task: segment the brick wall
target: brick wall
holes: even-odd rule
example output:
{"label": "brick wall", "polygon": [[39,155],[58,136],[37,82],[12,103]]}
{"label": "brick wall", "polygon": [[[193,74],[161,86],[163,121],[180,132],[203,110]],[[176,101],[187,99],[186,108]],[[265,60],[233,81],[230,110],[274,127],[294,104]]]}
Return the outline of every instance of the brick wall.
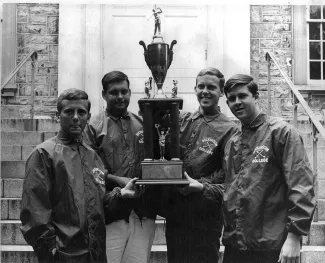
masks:
{"label": "brick wall", "polygon": [[[16,58],[17,64],[33,49],[38,50],[38,69],[35,76],[35,104],[34,102],[35,115],[54,115],[58,92],[58,40],[59,18],[59,4],[17,4],[17,54]],[[16,76],[17,90],[16,96],[6,99],[5,105],[19,105],[22,116],[29,116],[31,101],[31,61],[28,61],[19,71]]]}
{"label": "brick wall", "polygon": [[[292,6],[276,5],[268,5],[264,6],[254,5],[250,7],[250,18],[251,28],[250,32],[251,50],[251,74],[259,85],[260,93],[260,105],[264,112],[267,112],[268,105],[267,96],[267,64],[265,58],[265,53],[271,51],[275,54],[282,68],[291,78],[292,74],[292,69],[291,65],[293,49],[292,44]],[[281,75],[274,65],[271,65],[271,71],[272,115],[287,118],[292,118],[292,111],[293,109],[290,89]]]}

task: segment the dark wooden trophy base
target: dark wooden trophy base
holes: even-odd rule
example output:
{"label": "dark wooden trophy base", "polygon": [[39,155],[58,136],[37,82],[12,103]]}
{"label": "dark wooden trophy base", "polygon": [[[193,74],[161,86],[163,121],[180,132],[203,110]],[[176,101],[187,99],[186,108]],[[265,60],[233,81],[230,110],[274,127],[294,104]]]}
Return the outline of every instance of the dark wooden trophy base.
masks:
{"label": "dark wooden trophy base", "polygon": [[142,179],[137,180],[136,184],[140,184],[167,185],[172,185],[189,184],[189,181],[187,179],[183,179],[183,171],[182,173],[183,165],[183,161],[153,160],[146,160],[141,163],[142,167]]}
{"label": "dark wooden trophy base", "polygon": [[[144,161],[141,162],[142,170],[142,177],[135,184],[153,184],[157,185],[162,184],[189,184],[189,181],[183,177],[183,163],[180,159],[179,126],[179,109],[182,109],[183,101],[181,98],[146,98],[138,101],[143,116],[144,128],[144,146],[145,154]],[[166,155],[163,157],[169,160],[160,160],[161,156],[160,155],[159,136],[156,125],[157,125],[162,129],[168,130],[168,141],[166,138]]]}

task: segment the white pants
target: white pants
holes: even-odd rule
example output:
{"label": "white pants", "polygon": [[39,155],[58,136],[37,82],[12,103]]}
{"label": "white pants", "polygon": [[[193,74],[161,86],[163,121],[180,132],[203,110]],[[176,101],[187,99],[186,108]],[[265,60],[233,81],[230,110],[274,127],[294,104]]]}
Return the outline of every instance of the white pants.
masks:
{"label": "white pants", "polygon": [[112,223],[106,226],[106,251],[107,259],[108,263],[145,263],[149,261],[149,257],[155,234],[155,220],[144,217],[141,221],[136,214],[132,211],[129,218],[129,223],[124,220],[120,220]]}

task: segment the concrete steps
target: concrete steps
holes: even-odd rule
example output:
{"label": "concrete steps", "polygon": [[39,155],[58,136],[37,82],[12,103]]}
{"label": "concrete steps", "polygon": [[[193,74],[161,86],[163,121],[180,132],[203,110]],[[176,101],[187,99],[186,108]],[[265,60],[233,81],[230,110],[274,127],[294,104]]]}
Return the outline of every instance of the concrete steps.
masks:
{"label": "concrete steps", "polygon": [[[31,246],[15,246],[1,245],[1,262],[4,263],[38,263],[37,259],[34,254],[33,250]],[[150,263],[163,263],[167,262],[167,258],[166,251],[167,251],[166,246],[156,245],[151,248],[153,249],[152,250],[150,256]],[[222,256],[222,251],[221,254]]]}
{"label": "concrete steps", "polygon": [[[1,229],[1,244],[4,245],[27,245],[26,241],[24,239],[20,230],[21,221],[16,219],[14,220],[2,220],[0,221]],[[164,245],[166,244],[164,228],[164,220],[160,219],[156,219],[156,229],[154,241],[154,245]]]}
{"label": "concrete steps", "polygon": [[[33,252],[32,247],[28,246],[13,246],[1,245],[1,263],[36,263],[38,262]],[[324,262],[325,254],[325,246],[303,246],[300,254],[301,258],[300,263],[319,263]],[[151,252],[150,259],[149,263],[167,263],[166,246],[160,245],[154,245]],[[219,263],[221,263],[223,256],[224,248],[225,247],[221,246],[219,254]]]}
{"label": "concrete steps", "polygon": [[[1,262],[8,263],[33,262],[37,262],[31,247],[27,245],[21,234],[19,227],[20,225],[19,217],[21,201],[21,197],[24,175],[25,162],[32,149],[38,144],[49,138],[55,136],[59,129],[59,125],[54,119],[1,119],[1,178],[0,182],[1,212]],[[318,139],[318,160],[319,198],[318,202],[319,214],[319,222],[312,224],[310,235],[303,239],[303,248],[301,252],[301,263],[315,263],[323,262],[325,257],[325,143],[323,139]],[[166,245],[164,230],[164,220],[160,217],[156,222],[157,226],[154,244],[150,258],[150,263],[167,262],[166,253]],[[312,161],[312,139],[309,121],[298,121],[298,128],[303,138],[309,159]],[[220,256],[222,261],[223,251],[224,247],[221,247]]]}
{"label": "concrete steps", "polygon": [[[0,222],[1,226],[1,245],[27,245],[22,235],[19,227],[21,223],[20,220],[15,219],[13,220],[3,220]],[[314,222],[312,223],[309,236],[303,238],[303,245],[314,246],[325,246],[325,221],[320,221],[318,222]],[[156,219],[156,229],[154,241],[154,245],[166,245],[164,219]]]}

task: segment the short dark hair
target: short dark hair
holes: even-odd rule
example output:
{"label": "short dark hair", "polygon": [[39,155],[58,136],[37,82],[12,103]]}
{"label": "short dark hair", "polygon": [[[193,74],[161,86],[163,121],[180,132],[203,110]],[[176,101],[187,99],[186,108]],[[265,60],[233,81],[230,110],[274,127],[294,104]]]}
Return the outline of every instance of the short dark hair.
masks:
{"label": "short dark hair", "polygon": [[258,86],[257,84],[251,76],[243,74],[235,74],[235,75],[228,79],[225,85],[224,90],[227,97],[227,93],[229,93],[231,89],[238,85],[243,85],[247,86],[248,90],[252,93],[253,96],[256,96],[258,92]]}
{"label": "short dark hair", "polygon": [[64,100],[70,100],[68,101],[77,100],[87,100],[88,104],[88,113],[90,112],[91,104],[90,100],[88,99],[88,95],[85,91],[78,89],[72,88],[70,89],[64,90],[60,95],[57,102],[57,109],[58,113],[60,113],[63,107],[62,102]]}
{"label": "short dark hair", "polygon": [[104,76],[102,79],[102,85],[104,93],[106,93],[108,88],[108,85],[113,83],[117,83],[125,81],[127,81],[128,87],[129,89],[130,87],[130,83],[127,75],[120,71],[112,71],[108,73],[104,75]]}
{"label": "short dark hair", "polygon": [[197,81],[198,77],[206,75],[210,75],[215,76],[218,78],[219,78],[220,89],[223,90],[224,85],[225,81],[224,75],[217,69],[213,67],[207,67],[203,69],[198,73],[198,74],[196,78],[196,83],[197,85]]}

